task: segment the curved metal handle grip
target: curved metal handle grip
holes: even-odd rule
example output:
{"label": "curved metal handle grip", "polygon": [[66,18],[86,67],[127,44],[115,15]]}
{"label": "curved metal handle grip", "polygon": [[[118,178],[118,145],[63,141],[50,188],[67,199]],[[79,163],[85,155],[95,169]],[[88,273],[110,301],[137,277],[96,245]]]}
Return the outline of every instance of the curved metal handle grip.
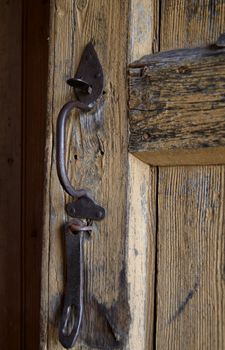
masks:
{"label": "curved metal handle grip", "polygon": [[56,152],[56,159],[57,171],[60,182],[63,188],[70,196],[78,198],[85,196],[89,197],[90,196],[87,191],[83,189],[77,190],[73,187],[67,175],[65,164],[65,140],[66,122],[69,116],[72,109],[76,108],[87,111],[90,110],[84,103],[77,101],[70,101],[64,105],[59,114],[57,122],[57,130],[56,135],[57,139]]}

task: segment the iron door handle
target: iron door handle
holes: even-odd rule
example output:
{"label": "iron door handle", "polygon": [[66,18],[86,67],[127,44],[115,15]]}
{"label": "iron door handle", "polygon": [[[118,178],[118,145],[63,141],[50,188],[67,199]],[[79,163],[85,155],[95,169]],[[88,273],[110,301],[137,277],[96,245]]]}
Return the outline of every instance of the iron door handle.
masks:
{"label": "iron door handle", "polygon": [[58,177],[61,184],[64,190],[71,196],[77,198],[84,196],[88,196],[88,192],[83,189],[76,190],[72,185],[67,175],[65,164],[65,141],[66,123],[71,111],[75,108],[81,109],[85,111],[86,109],[88,112],[89,108],[85,104],[78,101],[70,101],[64,105],[59,114],[57,122],[57,128],[56,135],[57,139],[56,152],[56,161]]}
{"label": "iron door handle", "polygon": [[59,341],[67,349],[73,347],[78,337],[82,321],[83,311],[83,304],[84,264],[83,253],[84,231],[92,232],[92,220],[102,220],[105,216],[105,210],[94,201],[90,193],[84,189],[75,189],[71,183],[68,177],[65,164],[65,147],[66,123],[69,117],[71,111],[75,108],[85,111],[89,111],[95,106],[96,102],[101,96],[103,87],[103,74],[101,65],[91,42],[86,47],[82,56],[75,78],[68,80],[68,84],[73,86],[77,100],[66,103],[61,110],[58,117],[56,135],[57,140],[56,149],[56,162],[58,178],[63,188],[70,196],[75,197],[75,201],[67,204],[66,207],[67,214],[73,218],[64,226],[65,234],[66,277],[66,285],[64,299],[64,303],[59,326]]}

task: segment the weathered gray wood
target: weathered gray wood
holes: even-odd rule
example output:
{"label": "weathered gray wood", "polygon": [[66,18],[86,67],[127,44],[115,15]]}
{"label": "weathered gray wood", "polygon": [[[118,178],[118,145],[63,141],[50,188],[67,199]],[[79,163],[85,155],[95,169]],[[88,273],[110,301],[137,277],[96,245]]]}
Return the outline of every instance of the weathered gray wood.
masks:
{"label": "weathered gray wood", "polygon": [[210,44],[216,41],[220,33],[224,31],[225,23],[225,8],[223,0],[198,0],[194,1],[180,0],[160,0],[160,10],[158,26],[160,28],[159,46],[160,51],[182,48],[190,48]]}
{"label": "weathered gray wood", "polygon": [[224,181],[225,177],[225,170],[223,166],[210,166],[190,167],[160,167],[159,174],[159,195],[158,200],[159,206],[158,249],[157,308],[157,349],[174,349],[179,350],[202,349],[224,349],[225,339],[225,297],[224,274],[225,246],[224,223],[225,193]]}
{"label": "weathered gray wood", "polygon": [[[185,167],[160,167],[158,181],[158,223],[157,246],[157,319],[155,348],[159,350],[169,349],[174,350],[188,350],[192,349],[201,350],[224,350],[224,272],[224,166],[189,166]],[[165,50],[192,47],[199,45],[204,46],[217,40],[219,34],[225,31],[225,10],[224,1],[216,0],[200,0],[196,1],[176,0],[161,0],[161,14],[159,22],[160,32],[160,50]],[[219,153],[216,146],[213,151],[215,156]],[[206,148],[207,153],[210,148]]]}
{"label": "weathered gray wood", "polygon": [[50,350],[63,349],[58,340],[58,325],[64,285],[62,226],[68,219],[65,213],[65,204],[70,200],[61,187],[56,173],[55,154],[56,121],[60,110],[67,101],[74,98],[72,89],[65,82],[74,74],[84,47],[93,38],[96,50],[103,67],[106,93],[100,107],[95,111],[88,113],[72,112],[68,125],[66,160],[70,179],[77,188],[89,188],[96,200],[106,208],[106,218],[101,222],[95,224],[95,228],[90,240],[85,240],[84,254],[85,276],[84,314],[81,333],[75,349],[110,349],[114,348],[123,349],[128,335],[130,316],[128,301],[128,291],[126,262],[127,200],[126,194],[128,157],[126,99],[126,64],[128,1],[112,1],[98,0],[76,1],[53,0],[51,8],[50,33],[50,53],[48,107],[48,133],[46,141],[46,177],[44,223],[41,317],[41,348]]}
{"label": "weathered gray wood", "polygon": [[[156,231],[156,196],[157,170],[139,160],[131,154],[129,154],[128,173],[128,186],[127,190],[128,206],[128,215],[127,224],[128,228],[127,245],[127,265],[129,292],[129,302],[131,317],[131,322],[129,332],[128,343],[126,349],[148,350],[153,349],[154,339],[155,297],[155,253]],[[155,30],[154,25],[158,7],[155,2],[147,0],[130,0],[129,27],[128,35],[129,37],[128,61],[129,63],[140,58],[144,55],[150,53],[150,48],[154,46]]]}
{"label": "weathered gray wood", "polygon": [[[130,127],[129,150],[148,163],[157,165],[178,164],[223,163],[225,159],[225,99],[224,95],[225,85],[225,50],[212,45],[206,48],[187,49],[177,50],[146,56],[130,65],[129,74],[129,111]],[[194,152],[194,157],[190,156],[188,151]],[[219,148],[218,152],[214,152],[215,148]]]}

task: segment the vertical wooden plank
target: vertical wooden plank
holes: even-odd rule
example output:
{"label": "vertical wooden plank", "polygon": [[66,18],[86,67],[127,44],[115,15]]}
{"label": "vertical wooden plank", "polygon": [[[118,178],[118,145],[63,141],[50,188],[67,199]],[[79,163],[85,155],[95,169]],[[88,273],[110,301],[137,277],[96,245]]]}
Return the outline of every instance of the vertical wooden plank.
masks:
{"label": "vertical wooden plank", "polygon": [[[127,259],[129,294],[129,301],[131,316],[131,321],[127,349],[137,349],[142,350],[153,349],[154,329],[154,323],[155,261],[156,218],[156,187],[157,175],[156,168],[150,167],[131,155],[129,155],[128,190],[128,227],[127,250],[128,254]],[[129,22],[128,63],[133,61],[154,50],[158,33],[157,34],[155,25],[156,21],[155,16],[158,16],[158,9],[157,5],[154,1],[144,0],[130,0]]]}
{"label": "vertical wooden plank", "polygon": [[158,44],[157,36],[158,38],[158,25],[157,27],[158,19],[158,2],[151,0],[130,0],[129,21],[129,28],[128,59],[129,63],[139,59],[143,56],[152,52],[154,52],[154,46],[156,42]]}
{"label": "vertical wooden plank", "polygon": [[0,103],[1,107],[0,138],[1,161],[0,165],[1,169],[0,176],[1,191],[0,202],[1,221],[0,230],[0,274],[1,278],[0,289],[0,322],[1,326],[0,331],[0,347],[6,349],[21,349],[21,251],[21,205],[20,201],[21,187],[21,77],[21,59],[22,43],[21,38],[22,34],[21,17],[21,1],[1,1],[0,22]]}
{"label": "vertical wooden plank", "polygon": [[81,336],[75,349],[99,348],[110,349],[116,347],[122,349],[126,341],[130,319],[127,291],[127,274],[125,260],[126,226],[127,147],[126,84],[126,64],[128,1],[118,1],[108,2],[104,0],[88,1],[65,1],[58,0],[52,1],[51,10],[50,47],[50,68],[48,102],[48,136],[46,149],[47,167],[46,174],[47,178],[44,216],[44,235],[42,280],[42,316],[41,349],[61,349],[58,339],[58,329],[59,311],[63,287],[63,251],[61,226],[66,220],[64,206],[68,200],[61,188],[56,174],[55,159],[55,128],[57,116],[62,105],[73,97],[71,89],[66,85],[66,79],[73,76],[83,49],[90,39],[94,40],[97,53],[103,66],[105,78],[105,100],[96,112],[78,114],[74,113],[69,123],[67,144],[68,148],[67,161],[70,176],[75,186],[90,188],[97,201],[103,204],[107,211],[107,217],[101,224],[97,224],[90,240],[85,242],[85,310]]}
{"label": "vertical wooden plank", "polygon": [[225,251],[224,218],[225,190],[224,185],[225,175],[223,166],[199,167],[184,167],[160,168],[159,179],[159,233],[158,256],[159,269],[158,282],[157,349],[224,349],[225,319],[225,306],[224,267]]}
{"label": "vertical wooden plank", "polygon": [[156,221],[156,183],[157,177],[156,168],[150,167],[130,154],[129,159],[129,163],[128,212],[128,238],[127,242],[128,258],[128,273],[129,295],[129,299],[132,323],[131,321],[128,343],[128,350],[137,349],[142,350],[153,349],[154,315],[154,298],[155,266],[155,249]]}
{"label": "vertical wooden plank", "polygon": [[187,2],[183,0],[161,0],[161,7],[160,32],[160,50],[164,51],[166,50],[178,48],[196,47],[214,43],[220,34],[224,32],[225,24],[225,4],[223,0],[206,0],[190,1],[187,5]]}
{"label": "vertical wooden plank", "polygon": [[39,328],[40,320],[40,298],[41,264],[42,231],[43,193],[44,165],[44,153],[46,122],[48,63],[48,33],[49,11],[49,1],[41,1],[23,0],[23,124],[22,139],[23,147],[22,164],[23,168],[22,173],[23,182],[22,189],[22,271],[23,280],[22,311],[22,349],[39,349],[39,344],[40,332]]}
{"label": "vertical wooden plank", "polygon": [[[224,291],[223,280],[224,258],[224,236],[223,231],[224,219],[224,166],[204,167],[197,166],[195,167],[167,167],[159,169],[159,205],[158,256],[157,297],[157,323],[156,344],[158,349],[217,349],[224,349],[224,326],[225,328],[223,297]],[[202,45],[215,42],[220,32],[225,32],[224,13],[225,5],[223,1],[215,1],[203,0],[190,3],[172,0],[166,1],[162,0],[161,5],[160,40],[160,50],[164,50]]]}

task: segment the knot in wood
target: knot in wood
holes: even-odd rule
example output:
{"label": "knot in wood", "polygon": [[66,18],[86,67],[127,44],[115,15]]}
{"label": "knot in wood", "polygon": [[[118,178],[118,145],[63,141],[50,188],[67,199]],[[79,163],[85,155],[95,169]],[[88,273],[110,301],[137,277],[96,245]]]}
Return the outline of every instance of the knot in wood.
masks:
{"label": "knot in wood", "polygon": [[87,4],[87,0],[77,0],[77,7],[80,11],[84,10]]}

